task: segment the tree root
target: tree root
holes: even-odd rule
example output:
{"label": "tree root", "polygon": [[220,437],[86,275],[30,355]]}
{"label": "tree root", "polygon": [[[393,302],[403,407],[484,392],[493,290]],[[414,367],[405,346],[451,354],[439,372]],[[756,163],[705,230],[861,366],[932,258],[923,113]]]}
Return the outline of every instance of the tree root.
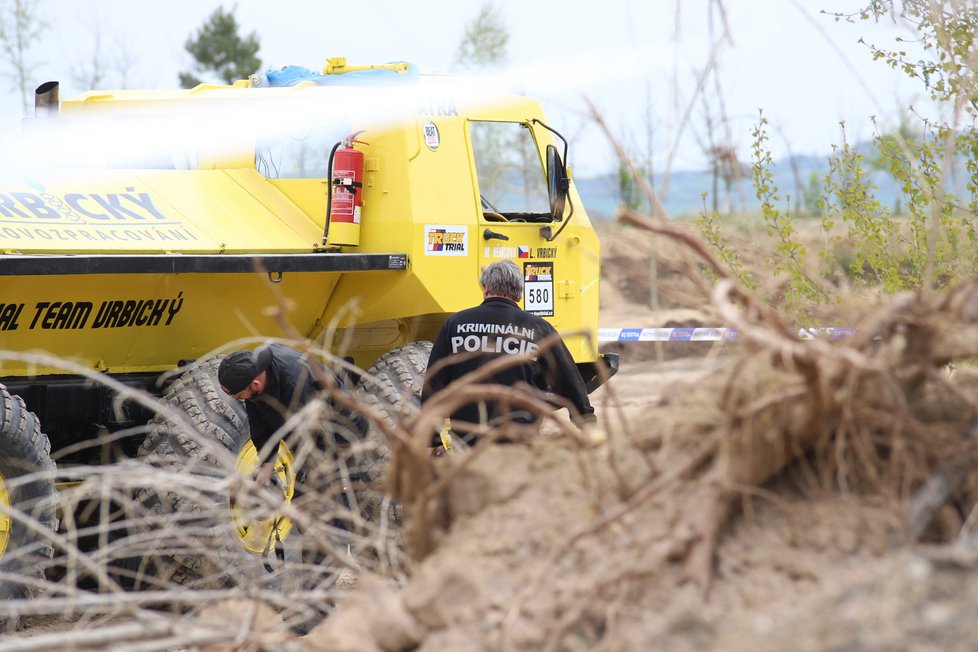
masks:
{"label": "tree root", "polygon": [[[944,294],[924,292],[902,296],[878,314],[852,342],[835,345],[817,339],[804,341],[792,334],[776,313],[738,285],[701,247],[693,247],[720,276],[712,300],[719,314],[747,342],[752,384],[740,382],[740,374],[734,374],[720,399],[730,420],[718,427],[722,432],[710,465],[696,480],[699,486],[679,528],[695,533],[684,564],[684,578],[697,584],[707,596],[713,581],[713,569],[720,533],[734,512],[736,487],[763,485],[842,428],[851,434],[850,446],[860,447],[870,434],[884,442],[889,452],[907,449],[909,435],[900,417],[912,417],[924,406],[911,404],[923,384],[939,376],[935,371],[948,363],[978,355],[978,279],[967,282]],[[961,414],[946,415],[951,431],[965,432],[978,416],[974,403],[960,399]],[[678,237],[676,228],[651,221],[626,211],[623,217],[629,224],[672,237]],[[919,482],[918,472],[908,465],[904,485]],[[875,447],[853,451],[865,461]],[[838,459],[848,460],[848,450],[837,450]],[[681,239],[686,243],[691,237],[683,233]],[[861,418],[872,413],[876,419]]]}

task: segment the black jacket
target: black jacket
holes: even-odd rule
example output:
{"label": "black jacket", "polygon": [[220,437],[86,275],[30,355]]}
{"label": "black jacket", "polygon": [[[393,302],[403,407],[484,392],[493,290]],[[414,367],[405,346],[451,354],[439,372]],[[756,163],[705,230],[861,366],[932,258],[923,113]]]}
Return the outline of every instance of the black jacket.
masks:
{"label": "black jacket", "polygon": [[[542,353],[536,352],[541,343],[556,332],[550,323],[521,309],[514,301],[500,297],[489,297],[479,306],[458,312],[446,321],[435,340],[428,362],[428,370],[422,394],[422,402],[488,361],[503,355],[528,353],[536,358],[532,361],[510,366],[481,382],[511,386],[523,382],[542,391],[549,391],[568,400],[577,412],[570,412],[575,419],[592,419],[594,410],[588,399],[585,384],[565,344],[559,338]],[[500,406],[492,402],[465,404],[451,416],[453,433],[465,432],[457,423],[481,423],[483,414],[487,417],[486,422],[492,424],[500,418]],[[508,420],[520,423],[533,423],[537,420],[533,414],[513,411],[508,416]],[[465,356],[431,373],[437,363],[457,354]]]}
{"label": "black jacket", "polygon": [[[345,391],[345,385],[337,375],[316,361],[287,346],[275,343],[270,345],[272,352],[271,362],[266,372],[266,384],[262,395],[246,401],[252,442],[259,451],[290,416],[312,401],[317,399],[323,389],[312,370],[310,365],[317,365],[326,378],[331,378],[338,391]],[[368,426],[364,417],[336,405],[327,392],[321,395],[332,410],[323,425],[323,435],[335,439],[334,445],[344,446],[366,434]],[[274,459],[275,447],[263,461]]]}

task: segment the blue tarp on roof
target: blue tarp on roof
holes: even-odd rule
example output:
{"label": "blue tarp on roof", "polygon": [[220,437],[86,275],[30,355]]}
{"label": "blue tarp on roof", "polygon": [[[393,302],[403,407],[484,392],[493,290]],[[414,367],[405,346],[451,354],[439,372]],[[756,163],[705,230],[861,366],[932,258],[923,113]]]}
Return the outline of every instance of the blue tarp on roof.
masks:
{"label": "blue tarp on roof", "polygon": [[408,64],[408,70],[402,73],[383,68],[326,75],[301,66],[288,65],[275,69],[271,69],[261,74],[253,75],[250,80],[253,86],[266,87],[277,87],[294,86],[303,82],[312,82],[318,85],[329,86],[381,86],[408,83],[416,81],[419,75],[418,69],[412,64]]}

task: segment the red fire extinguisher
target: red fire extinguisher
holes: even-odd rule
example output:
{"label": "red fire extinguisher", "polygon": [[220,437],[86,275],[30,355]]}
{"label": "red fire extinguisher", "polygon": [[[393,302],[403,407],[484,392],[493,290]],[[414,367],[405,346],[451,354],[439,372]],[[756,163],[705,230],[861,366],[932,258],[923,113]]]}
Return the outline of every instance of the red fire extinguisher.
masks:
{"label": "red fire extinguisher", "polygon": [[328,161],[329,175],[327,206],[327,213],[323,238],[323,244],[345,245],[359,245],[360,215],[363,203],[362,192],[362,184],[364,169],[364,153],[354,148],[354,144],[369,144],[356,139],[363,131],[358,131],[351,134],[333,147]]}

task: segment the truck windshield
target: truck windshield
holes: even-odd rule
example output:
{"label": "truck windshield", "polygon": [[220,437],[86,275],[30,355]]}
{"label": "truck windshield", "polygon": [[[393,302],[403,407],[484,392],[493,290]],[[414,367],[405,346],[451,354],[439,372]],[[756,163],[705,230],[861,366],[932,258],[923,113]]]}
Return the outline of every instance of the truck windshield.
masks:
{"label": "truck windshield", "polygon": [[548,222],[552,220],[549,208],[545,171],[530,129],[524,123],[473,121],[469,125],[484,218],[491,221],[513,221]]}

